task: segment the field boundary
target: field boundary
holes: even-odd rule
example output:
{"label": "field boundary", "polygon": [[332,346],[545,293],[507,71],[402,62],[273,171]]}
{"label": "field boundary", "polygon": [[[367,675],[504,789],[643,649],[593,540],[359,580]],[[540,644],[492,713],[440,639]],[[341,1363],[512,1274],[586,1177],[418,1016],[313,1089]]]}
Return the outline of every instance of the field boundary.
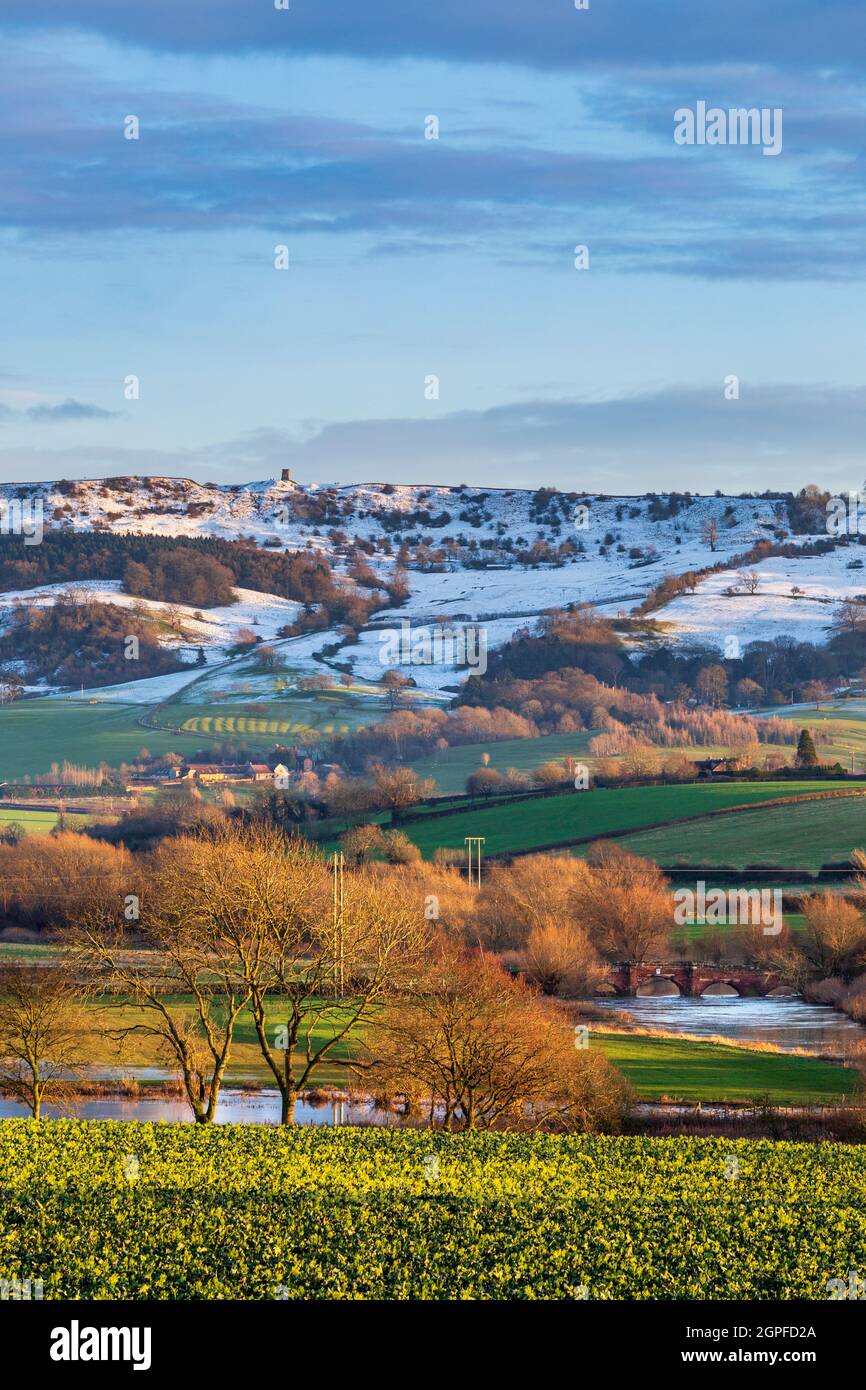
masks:
{"label": "field boundary", "polygon": [[845,791],[808,793],[753,802],[740,806],[728,807],[643,825],[614,830],[600,831],[592,835],[577,837],[526,848],[503,851],[493,851],[485,855],[485,860],[507,862],[514,858],[587,844],[603,840],[623,838],[656,830],[669,828],[679,825],[779,806],[838,799],[862,797],[866,796],[866,791],[853,789]]}

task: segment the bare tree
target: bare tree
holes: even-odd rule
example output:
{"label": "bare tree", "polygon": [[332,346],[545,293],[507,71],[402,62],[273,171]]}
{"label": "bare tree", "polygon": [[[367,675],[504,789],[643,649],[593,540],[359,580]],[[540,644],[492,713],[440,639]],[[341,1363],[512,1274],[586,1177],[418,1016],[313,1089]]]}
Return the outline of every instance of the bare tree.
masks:
{"label": "bare tree", "polygon": [[425,972],[388,1005],[369,1031],[365,1065],[383,1088],[427,1108],[428,1124],[448,1130],[499,1127],[530,1129],[544,1127],[576,1129],[616,1128],[627,1102],[628,1086],[599,1053],[575,1047],[575,1034],[557,1007],[540,999],[528,986],[510,979],[491,956],[471,955],[443,943]]}
{"label": "bare tree", "polygon": [[738,579],[740,587],[740,592],[751,595],[756,594],[759,588],[761,578],[760,574],[756,569],[745,571],[738,572]]}
{"label": "bare tree", "polygon": [[378,851],[383,851],[385,847],[383,832],[379,826],[373,823],[366,823],[354,827],[344,833],[340,838],[340,843],[351,861],[359,865],[363,863]]}
{"label": "bare tree", "polygon": [[806,926],[798,941],[805,956],[824,977],[837,976],[848,979],[866,964],[866,922],[858,909],[839,895],[824,891],[804,897],[802,904]]}
{"label": "bare tree", "polygon": [[641,963],[667,943],[673,923],[673,905],[668,882],[654,862],[628,853],[609,842],[601,842],[591,848],[586,865],[586,874],[579,903],[579,918],[597,949],[609,958]]}
{"label": "bare tree", "polygon": [[482,766],[469,775],[465,784],[465,789],[468,795],[475,799],[479,797],[488,799],[503,788],[504,780],[499,772],[492,768],[486,766]]}
{"label": "bare tree", "polygon": [[141,1016],[136,1023],[105,1027],[108,1035],[121,1042],[139,1035],[155,1040],[164,1058],[178,1067],[196,1123],[212,1123],[231,1051],[237,1020],[250,998],[249,986],[237,976],[235,951],[227,927],[237,906],[236,900],[218,903],[202,889],[209,880],[209,867],[226,862],[220,853],[228,848],[229,835],[224,831],[212,836],[203,833],[164,842],[155,853],[152,873],[143,890],[141,919],[132,926],[120,915],[98,907],[82,915],[74,936],[81,957],[100,979],[108,1010],[131,996]]}
{"label": "bare tree", "polygon": [[[223,828],[211,835],[184,838],[160,850],[156,887],[149,890],[157,905],[142,917],[142,939],[158,952],[159,969],[133,964],[118,938],[90,930],[87,941],[94,960],[109,967],[114,986],[133,994],[145,1018],[120,1034],[146,1031],[159,1038],[179,1063],[196,1120],[212,1121],[240,1012],[248,1006],[262,1055],[281,1095],[281,1122],[293,1123],[298,1094],[335,1053],[346,1047],[416,960],[430,932],[420,900],[407,900],[396,882],[379,881],[360,873],[348,873],[342,906],[324,860],[303,842],[291,841],[270,827],[252,826],[245,829]],[[174,996],[193,995],[192,1017]]]}
{"label": "bare tree", "polygon": [[72,1092],[72,1073],[81,1059],[87,1028],[82,985],[65,962],[59,965],[34,966],[12,965],[0,971],[0,1087],[25,1102],[34,1120],[40,1120],[43,1102],[61,1103],[70,1099]]}
{"label": "bare tree", "polygon": [[478,944],[496,950],[523,949],[534,931],[542,931],[552,925],[561,927],[577,924],[580,900],[586,877],[586,869],[582,862],[570,856],[530,855],[521,857],[510,866],[495,865],[488,870],[473,919]]}
{"label": "bare tree", "polygon": [[711,551],[715,551],[719,536],[719,524],[717,519],[712,517],[705,520],[702,527],[702,537],[705,543],[709,545]]}
{"label": "bare tree", "polygon": [[396,710],[400,705],[402,696],[406,689],[415,684],[411,678],[394,670],[389,670],[383,675],[381,683],[386,690],[390,710]]}
{"label": "bare tree", "polygon": [[[291,847],[277,858],[266,832],[244,836],[242,860],[233,871],[232,881],[240,879],[250,908],[230,933],[240,982],[249,990],[250,1007],[261,1052],[281,1094],[281,1123],[292,1124],[298,1095],[336,1051],[352,1044],[378,1011],[384,999],[414,970],[430,936],[421,902],[405,898],[397,882],[356,872],[348,874],[342,904],[336,903],[326,866],[305,848]],[[215,875],[214,890],[223,892]]]}
{"label": "bare tree", "polygon": [[551,922],[531,931],[519,960],[520,967],[527,979],[538,986],[544,994],[566,997],[584,997],[593,993],[604,976],[605,970],[585,931],[575,924]]}
{"label": "bare tree", "polygon": [[696,679],[695,687],[698,694],[705,702],[717,707],[723,702],[727,694],[728,686],[728,678],[724,668],[715,663],[699,669]]}
{"label": "bare tree", "polygon": [[834,625],[842,631],[856,633],[866,629],[866,603],[861,599],[853,598],[841,602],[835,610]]}
{"label": "bare tree", "polygon": [[395,864],[404,865],[422,862],[421,851],[405,832],[395,829],[391,829],[383,832],[383,846],[385,858],[389,864]]}
{"label": "bare tree", "polygon": [[422,778],[412,769],[408,767],[388,768],[381,764],[376,764],[372,769],[376,802],[380,807],[390,809],[392,814],[392,823],[396,823],[402,810],[432,796],[437,788],[433,778]]}

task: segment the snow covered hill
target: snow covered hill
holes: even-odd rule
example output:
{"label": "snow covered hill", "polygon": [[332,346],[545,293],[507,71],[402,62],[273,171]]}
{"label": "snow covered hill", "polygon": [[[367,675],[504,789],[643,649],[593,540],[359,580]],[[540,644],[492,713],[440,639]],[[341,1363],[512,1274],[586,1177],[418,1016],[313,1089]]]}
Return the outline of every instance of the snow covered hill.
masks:
{"label": "snow covered hill", "polygon": [[[409,595],[404,605],[382,614],[340,656],[362,681],[381,678],[380,629],[405,618],[422,625],[438,617],[484,624],[489,648],[499,645],[546,608],[586,600],[610,613],[631,612],[664,575],[702,569],[740,554],[759,541],[787,538],[786,505],[778,499],[678,495],[606,496],[533,490],[407,485],[302,486],[288,479],[223,487],[184,479],[131,477],[0,486],[0,521],[4,504],[40,509],[45,529],[250,539],[273,550],[311,549],[327,555],[338,573],[346,570],[345,550],[361,542],[369,565],[385,579],[393,574],[401,544],[409,547]],[[667,625],[668,640],[722,643],[732,633],[744,641],[784,633],[823,643],[838,599],[866,589],[866,579],[847,565],[858,550],[845,546],[823,557],[764,560],[757,568],[761,577],[757,595],[725,595],[738,582],[733,572],[708,576],[694,594],[681,596],[652,615]],[[207,661],[224,661],[233,630],[252,623],[266,639],[290,619],[288,601],[243,590],[236,606],[199,615],[182,609],[184,626],[205,649]],[[336,641],[333,631],[302,639],[309,669],[322,670],[321,651]],[[432,692],[454,687],[461,674],[439,665],[418,682]],[[47,602],[58,585],[0,596],[0,611],[12,602]],[[100,599],[129,604],[116,584],[101,584]]]}

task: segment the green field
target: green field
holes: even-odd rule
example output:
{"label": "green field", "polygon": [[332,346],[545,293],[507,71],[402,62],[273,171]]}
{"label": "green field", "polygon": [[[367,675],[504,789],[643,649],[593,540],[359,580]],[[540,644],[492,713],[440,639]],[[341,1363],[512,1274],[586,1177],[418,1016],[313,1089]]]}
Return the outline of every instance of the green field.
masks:
{"label": "green field", "polygon": [[[267,750],[277,742],[301,739],[314,733],[329,737],[345,733],[385,718],[389,712],[387,702],[371,688],[358,688],[354,691],[339,689],[325,692],[289,693],[278,698],[244,701],[179,701],[161,706],[157,716],[160,723],[178,726],[186,732],[206,739],[231,740],[242,739],[249,744]],[[253,712],[252,705],[261,712]]]}
{"label": "green field", "polygon": [[[47,773],[52,764],[67,761],[79,766],[97,767],[103,762],[113,767],[134,760],[143,748],[156,755],[172,751],[186,756],[228,741],[244,744],[250,751],[267,752],[278,742],[303,736],[298,710],[283,703],[281,719],[243,715],[244,705],[208,706],[173,705],[160,710],[158,717],[161,724],[187,725],[187,732],[144,726],[139,722],[147,711],[145,706],[45,699],[0,706],[0,781]],[[329,722],[324,708],[321,712],[321,725]],[[310,731],[309,719],[302,728]]]}
{"label": "green field", "polygon": [[[443,753],[412,761],[411,766],[421,775],[434,778],[443,793],[464,792],[467,777],[481,766],[482,753],[489,753],[491,767],[503,774],[510,768],[527,773],[548,761],[561,761],[569,756],[583,762],[591,769],[598,760],[587,750],[596,730],[578,733],[548,735],[530,739],[517,739],[467,745],[454,745]],[[648,754],[660,762],[667,757],[682,755],[693,760],[730,755],[731,748],[721,745],[701,745],[680,749],[648,748]],[[793,749],[783,750],[789,754],[789,762],[793,757]],[[864,742],[864,761],[866,761],[866,742]]]}
{"label": "green field", "polygon": [[196,748],[195,741],[170,733],[145,728],[138,722],[144,712],[141,705],[91,704],[88,700],[74,701],[41,699],[0,706],[0,780],[19,780],[24,777],[47,773],[52,763],[70,762],[79,766],[97,767],[102,762],[115,766],[134,759],[143,747],[155,754],[176,751],[189,753]]}
{"label": "green field", "polygon": [[855,770],[860,771],[866,767],[866,701],[854,700],[825,704],[818,711],[813,708],[787,711],[782,707],[763,711],[763,715],[774,715],[791,723],[798,729],[805,727],[831,736],[828,744],[816,740],[816,747],[820,761],[830,763],[839,760],[846,769],[850,769],[853,751]]}
{"label": "green field", "polygon": [[804,803],[755,811],[636,834],[619,841],[622,847],[670,866],[680,863],[730,866],[742,868],[748,864],[761,864],[815,868],[825,863],[847,861],[853,849],[866,846],[866,802],[860,798]]}
{"label": "green field", "polygon": [[560,761],[570,756],[591,764],[587,749],[592,733],[583,733],[550,735],[532,739],[516,739],[450,747],[444,753],[414,761],[411,765],[421,776],[434,778],[443,793],[462,793],[465,789],[465,782],[469,775],[480,767],[483,752],[490,755],[490,767],[503,774],[510,768],[526,773],[549,761]]}
{"label": "green field", "polygon": [[[95,1001],[90,1006],[94,1021],[94,1031],[89,1041],[85,1060],[87,1064],[111,1067],[119,1080],[129,1068],[170,1064],[158,1041],[146,1035],[135,1034],[119,1053],[117,1044],[100,1030],[132,1027],[148,1016],[132,1003],[118,1001],[109,1006]],[[250,1079],[261,1084],[273,1084],[272,1074],[263,1060],[250,1011],[243,1011],[237,1021],[226,1082]],[[348,1071],[345,1063],[351,1052],[350,1046],[344,1038],[336,1043],[314,1075],[311,1084],[353,1086],[358,1085],[357,1073]],[[345,1017],[338,1009],[314,1022],[311,1036],[314,1050],[319,1048],[337,1029]],[[171,996],[169,1002],[194,1025],[195,1015],[192,997]],[[18,948],[10,945],[6,957],[15,957]]]}
{"label": "green field", "polygon": [[[813,1103],[852,1093],[857,1074],[819,1059],[761,1052],[712,1042],[669,1039],[646,1034],[590,1032],[591,1041],[623,1072],[643,1099],[677,1098],[708,1101],[751,1100],[767,1094],[775,1104]],[[111,1069],[119,1080],[130,1067],[145,1067],[167,1063],[155,1039],[137,1034],[119,1053],[117,1043],[95,1030],[87,1049],[87,1063]],[[272,1084],[272,1077],[262,1057],[248,1011],[239,1016],[226,1083],[251,1080],[259,1084]],[[345,1066],[352,1053],[352,1044],[342,1039],[315,1073],[311,1084],[356,1087],[361,1084],[358,1074]],[[142,1012],[133,1005],[120,1002],[110,1008],[95,1003],[92,1007],[95,1029],[129,1027],[142,1020]],[[0,945],[0,959],[45,959],[50,947]],[[336,1014],[317,1020],[312,1033],[313,1045],[317,1048],[335,1031],[340,1017]],[[189,1021],[194,1022],[192,999],[184,1002]]]}
{"label": "green field", "polygon": [[597,1299],[826,1299],[829,1280],[866,1265],[866,1148],[851,1145],[774,1143],[754,1140],[481,1134],[454,1136],[405,1130],[185,1126],[98,1122],[8,1120],[0,1123],[0,1277],[42,1279],[45,1299],[472,1299],[476,1300]]}
{"label": "green field", "polygon": [[[356,692],[343,690],[309,694],[290,694],[270,701],[176,702],[158,707],[154,716],[159,727],[140,722],[148,715],[148,705],[99,701],[98,691],[80,700],[27,699],[0,707],[0,782],[47,773],[53,763],[67,762],[94,768],[104,762],[112,767],[133,760],[144,747],[154,755],[174,751],[186,756],[228,742],[242,744],[252,752],[268,753],[276,743],[302,741],[313,733],[329,737],[384,718],[388,712],[385,700],[361,687]],[[250,704],[266,706],[263,713],[252,713]]]}
{"label": "green field", "polygon": [[[856,1073],[820,1059],[757,1051],[713,1042],[672,1039],[640,1033],[591,1032],[590,1038],[626,1076],[642,1099],[669,1097],[703,1101],[750,1100],[766,1095],[777,1105],[826,1101],[853,1092]],[[85,1058],[87,1064],[110,1069],[119,1081],[131,1067],[166,1065],[166,1059],[155,1039],[137,1033],[122,1049],[100,1029],[129,1027],[142,1020],[142,1012],[131,1004],[119,1001],[111,1007],[97,1001],[91,1005],[94,1023]],[[271,1074],[264,1063],[248,1011],[240,1014],[225,1084],[250,1081],[260,1084],[273,1084]],[[345,1066],[352,1053],[352,1045],[342,1039],[314,1075],[313,1084],[358,1087],[359,1075]],[[0,944],[0,961],[51,959],[51,945]],[[316,1022],[312,1037],[316,1048],[334,1031],[340,1019],[336,1013]],[[173,1004],[183,1003],[189,1018],[193,1022],[193,1001],[174,999]],[[803,919],[788,917],[788,922],[796,928]]]}
{"label": "green field", "polygon": [[691,1101],[751,1101],[766,1095],[776,1105],[830,1103],[855,1094],[859,1073],[835,1064],[804,1056],[759,1051],[711,1042],[632,1034],[593,1033],[590,1029],[590,1045],[599,1047],[613,1064],[625,1074],[643,1100],[663,1098]]}
{"label": "green field", "polygon": [[[57,823],[58,815],[54,810],[16,810],[3,807],[0,802],[0,829],[11,824],[19,825],[28,834],[48,834]],[[71,818],[71,823],[80,828],[90,818],[77,815]]]}
{"label": "green field", "polygon": [[[486,854],[520,850],[654,824],[761,801],[818,791],[814,782],[698,784],[582,791],[510,804],[505,800],[470,807],[445,817],[431,817],[405,824],[404,830],[428,858],[439,845],[464,849],[464,836],[484,836]],[[737,816],[714,818],[701,827],[701,834],[716,841],[723,831],[740,846],[746,862],[756,862],[762,857],[752,850],[753,840],[738,828],[742,816]],[[866,803],[856,798],[845,803],[848,817],[860,817],[866,828]],[[681,847],[687,826],[661,832]],[[777,814],[783,820],[798,808],[788,805]],[[866,790],[866,782],[850,782],[845,788]],[[768,813],[761,810],[750,818],[757,823]],[[829,857],[842,858],[842,852]]]}

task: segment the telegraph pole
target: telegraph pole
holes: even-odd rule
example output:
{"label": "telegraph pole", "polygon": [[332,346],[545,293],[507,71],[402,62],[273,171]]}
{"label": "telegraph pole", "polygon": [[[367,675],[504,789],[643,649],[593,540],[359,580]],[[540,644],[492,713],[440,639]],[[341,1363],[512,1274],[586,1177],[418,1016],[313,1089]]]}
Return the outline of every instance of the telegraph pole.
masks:
{"label": "telegraph pole", "polygon": [[342,850],[333,852],[332,863],[334,880],[333,887],[333,925],[335,992],[342,998],[345,992],[344,947],[343,931],[344,927],[344,854]]}
{"label": "telegraph pole", "polygon": [[[473,882],[473,871],[475,878],[475,886],[480,888],[481,882],[482,847],[485,843],[485,837],[472,836],[464,838],[467,849],[468,878],[471,886]],[[474,867],[473,864],[473,849],[474,851]]]}

